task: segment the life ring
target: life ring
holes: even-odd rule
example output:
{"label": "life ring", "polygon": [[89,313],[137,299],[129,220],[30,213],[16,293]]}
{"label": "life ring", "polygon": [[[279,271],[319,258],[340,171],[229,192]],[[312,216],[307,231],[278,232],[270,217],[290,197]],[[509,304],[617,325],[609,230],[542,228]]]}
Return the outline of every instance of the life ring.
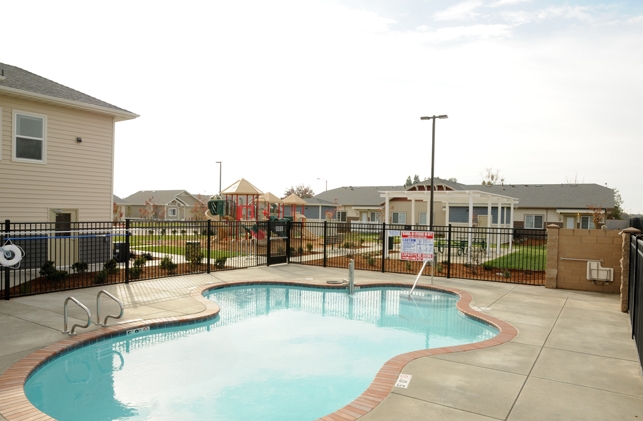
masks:
{"label": "life ring", "polygon": [[17,246],[12,244],[8,244],[0,247],[0,265],[5,266],[13,266],[19,263],[22,259],[24,254],[21,248]]}

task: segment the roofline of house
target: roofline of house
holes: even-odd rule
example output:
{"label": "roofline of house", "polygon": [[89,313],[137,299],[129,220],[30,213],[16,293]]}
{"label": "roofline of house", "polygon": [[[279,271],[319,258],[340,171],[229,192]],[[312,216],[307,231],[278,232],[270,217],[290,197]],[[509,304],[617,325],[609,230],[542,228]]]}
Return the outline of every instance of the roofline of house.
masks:
{"label": "roofline of house", "polygon": [[32,99],[63,106],[107,114],[115,117],[117,122],[118,121],[130,120],[139,117],[139,115],[128,111],[110,108],[82,102],[64,99],[42,94],[27,91],[4,86],[0,86],[0,92],[5,92],[10,95]]}

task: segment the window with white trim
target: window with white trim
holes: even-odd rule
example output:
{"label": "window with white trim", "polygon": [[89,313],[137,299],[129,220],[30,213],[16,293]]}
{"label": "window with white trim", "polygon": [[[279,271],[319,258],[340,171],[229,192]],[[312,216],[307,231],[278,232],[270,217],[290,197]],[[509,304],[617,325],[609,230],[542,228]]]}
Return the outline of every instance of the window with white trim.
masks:
{"label": "window with white trim", "polygon": [[543,223],[543,216],[541,215],[525,215],[525,219],[524,228],[529,229],[542,229],[544,228]]}
{"label": "window with white trim", "polygon": [[168,208],[168,217],[177,217],[178,213],[178,212],[177,208]]}
{"label": "window with white trim", "polygon": [[406,224],[406,212],[393,212],[392,215],[392,223],[395,224]]}
{"label": "window with white trim", "polygon": [[420,212],[419,215],[419,224],[422,225],[427,225],[427,213],[425,212]]}
{"label": "window with white trim", "polygon": [[595,225],[593,221],[593,217],[589,216],[581,216],[580,224],[580,228],[583,229],[595,229]]}
{"label": "window with white trim", "polygon": [[347,214],[347,212],[345,211],[337,211],[337,221],[344,222],[346,222]]}
{"label": "window with white trim", "polygon": [[46,133],[47,117],[43,115],[34,114],[18,111],[13,111],[13,160],[33,162],[46,162]]}

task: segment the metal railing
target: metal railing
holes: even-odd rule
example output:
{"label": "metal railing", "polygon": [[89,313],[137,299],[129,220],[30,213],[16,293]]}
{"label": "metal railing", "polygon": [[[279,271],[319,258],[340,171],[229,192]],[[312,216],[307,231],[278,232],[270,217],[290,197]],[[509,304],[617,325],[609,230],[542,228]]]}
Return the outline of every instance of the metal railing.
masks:
{"label": "metal railing", "polygon": [[[400,230],[428,231],[425,225],[378,224],[354,222],[298,222],[206,221],[175,221],[127,220],[122,222],[44,223],[13,223],[6,221],[0,235],[1,243],[11,242],[25,252],[18,266],[0,268],[0,297],[6,299],[12,297],[182,275],[284,263],[292,263],[328,267],[347,268],[351,258],[355,260],[355,269],[418,275],[422,262],[412,262],[400,259]],[[435,275],[440,276],[540,285],[545,285],[546,231],[496,228],[440,226],[434,227]],[[428,275],[431,268],[426,267],[423,274]]]}
{"label": "metal railing", "polygon": [[630,239],[629,284],[629,312],[632,329],[632,338],[635,339],[641,366],[643,367],[643,236],[631,235]]}
{"label": "metal railing", "polygon": [[[507,228],[457,227],[451,225],[434,227],[435,276],[440,276],[537,285],[545,285],[545,276],[547,235],[545,230],[511,229]],[[410,274],[418,274],[423,262],[413,262],[400,259],[400,232],[406,230],[428,231],[428,226],[420,225],[378,224],[354,222],[350,224],[329,222],[316,223],[292,223],[292,233],[303,229],[307,236],[292,235],[290,262],[317,266],[346,268],[350,259],[355,259],[355,269]],[[429,276],[431,268],[425,267],[424,274]]]}

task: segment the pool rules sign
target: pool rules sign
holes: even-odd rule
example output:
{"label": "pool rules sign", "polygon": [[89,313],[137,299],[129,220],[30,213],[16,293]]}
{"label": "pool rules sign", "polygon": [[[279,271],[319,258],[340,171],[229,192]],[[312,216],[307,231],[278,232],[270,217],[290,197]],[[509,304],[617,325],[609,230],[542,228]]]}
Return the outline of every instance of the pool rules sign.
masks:
{"label": "pool rules sign", "polygon": [[427,231],[401,231],[400,254],[401,260],[420,261],[433,260],[434,256],[434,233]]}

